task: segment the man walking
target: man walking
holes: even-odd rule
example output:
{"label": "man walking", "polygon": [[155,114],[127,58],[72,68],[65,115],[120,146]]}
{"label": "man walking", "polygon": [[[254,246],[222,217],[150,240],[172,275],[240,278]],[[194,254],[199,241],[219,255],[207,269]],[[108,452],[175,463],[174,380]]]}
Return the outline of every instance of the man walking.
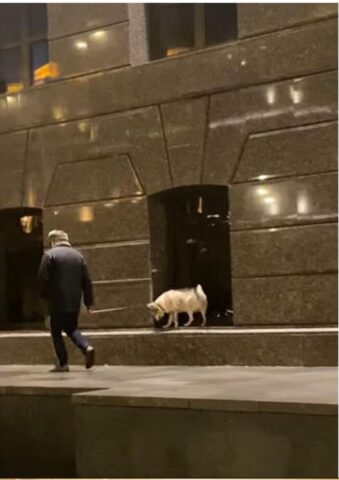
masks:
{"label": "man walking", "polygon": [[90,309],[93,304],[93,298],[92,285],[84,258],[78,251],[72,248],[67,233],[60,230],[54,230],[49,233],[48,237],[51,249],[43,255],[38,274],[38,282],[41,297],[48,301],[50,317],[51,333],[56,354],[59,362],[51,371],[56,372],[69,372],[68,355],[62,335],[64,331],[85,356],[85,367],[90,369],[94,364],[94,349],[78,329],[78,319],[82,297],[89,313],[91,313]]}

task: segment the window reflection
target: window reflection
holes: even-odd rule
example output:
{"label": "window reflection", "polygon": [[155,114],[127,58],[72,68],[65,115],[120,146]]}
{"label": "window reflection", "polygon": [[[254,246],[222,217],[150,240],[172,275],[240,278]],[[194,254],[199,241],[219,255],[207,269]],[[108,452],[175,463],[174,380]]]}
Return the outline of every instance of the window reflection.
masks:
{"label": "window reflection", "polygon": [[237,38],[237,8],[236,4],[191,4],[185,3],[179,4],[173,3],[171,4],[152,4],[148,6],[149,35],[151,58],[154,59],[173,56],[187,51],[221,43]]}
{"label": "window reflection", "polygon": [[205,4],[205,25],[206,45],[212,45],[225,42],[237,38],[237,5],[225,3],[226,4]]}
{"label": "window reflection", "polygon": [[155,4],[149,6],[149,23],[151,36],[150,41],[151,54],[152,58],[158,58],[170,56],[190,50],[194,47],[194,4]]}
{"label": "window reflection", "polygon": [[47,40],[43,40],[32,43],[31,48],[31,78],[33,82],[39,82],[41,76],[43,77],[38,70],[41,67],[48,63],[48,44]]}
{"label": "window reflection", "polygon": [[22,89],[21,72],[21,50],[18,46],[13,48],[3,49],[0,52],[0,77],[3,90],[4,91],[9,93],[13,93]]}

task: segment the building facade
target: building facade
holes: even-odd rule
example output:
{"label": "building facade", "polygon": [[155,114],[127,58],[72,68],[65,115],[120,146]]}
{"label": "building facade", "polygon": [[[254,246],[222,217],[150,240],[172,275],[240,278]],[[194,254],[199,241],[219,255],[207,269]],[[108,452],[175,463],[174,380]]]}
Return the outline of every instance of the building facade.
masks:
{"label": "building facade", "polygon": [[[0,289],[4,325],[40,319],[33,294],[24,285],[34,282],[34,261],[25,263],[31,252],[43,251],[41,236],[56,228],[66,229],[74,246],[85,254],[94,283],[96,301],[94,316],[82,318],[85,326],[97,328],[147,327],[152,324],[145,304],[166,288],[190,286],[201,282],[211,298],[210,325],[259,326],[329,326],[337,323],[337,4],[237,4],[220,13],[192,4],[190,11],[165,11],[143,4],[48,4],[45,23],[41,20],[30,40],[31,62],[19,68],[23,78],[5,75],[14,63],[2,64],[3,93],[0,97],[0,217],[13,226],[15,241],[5,226],[1,232]],[[169,27],[183,17],[190,37]],[[21,292],[10,302],[9,292]],[[21,302],[21,312],[12,309]],[[22,280],[29,269],[28,281]],[[34,44],[39,52],[34,58]]]}

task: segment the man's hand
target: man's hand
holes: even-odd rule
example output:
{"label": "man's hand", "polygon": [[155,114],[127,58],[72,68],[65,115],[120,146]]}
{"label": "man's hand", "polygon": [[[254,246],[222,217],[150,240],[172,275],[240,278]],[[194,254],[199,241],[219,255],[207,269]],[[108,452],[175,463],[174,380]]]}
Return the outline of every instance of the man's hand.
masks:
{"label": "man's hand", "polygon": [[87,311],[88,314],[91,315],[94,313],[92,309],[90,308],[88,308]]}

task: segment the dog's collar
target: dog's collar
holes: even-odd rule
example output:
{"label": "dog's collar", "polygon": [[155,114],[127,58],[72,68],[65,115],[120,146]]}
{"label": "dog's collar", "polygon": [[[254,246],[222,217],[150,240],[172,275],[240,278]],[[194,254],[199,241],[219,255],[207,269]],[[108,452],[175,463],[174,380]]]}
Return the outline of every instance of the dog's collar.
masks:
{"label": "dog's collar", "polygon": [[165,314],[166,312],[165,310],[159,303],[155,302],[154,302],[156,306],[160,308]]}

